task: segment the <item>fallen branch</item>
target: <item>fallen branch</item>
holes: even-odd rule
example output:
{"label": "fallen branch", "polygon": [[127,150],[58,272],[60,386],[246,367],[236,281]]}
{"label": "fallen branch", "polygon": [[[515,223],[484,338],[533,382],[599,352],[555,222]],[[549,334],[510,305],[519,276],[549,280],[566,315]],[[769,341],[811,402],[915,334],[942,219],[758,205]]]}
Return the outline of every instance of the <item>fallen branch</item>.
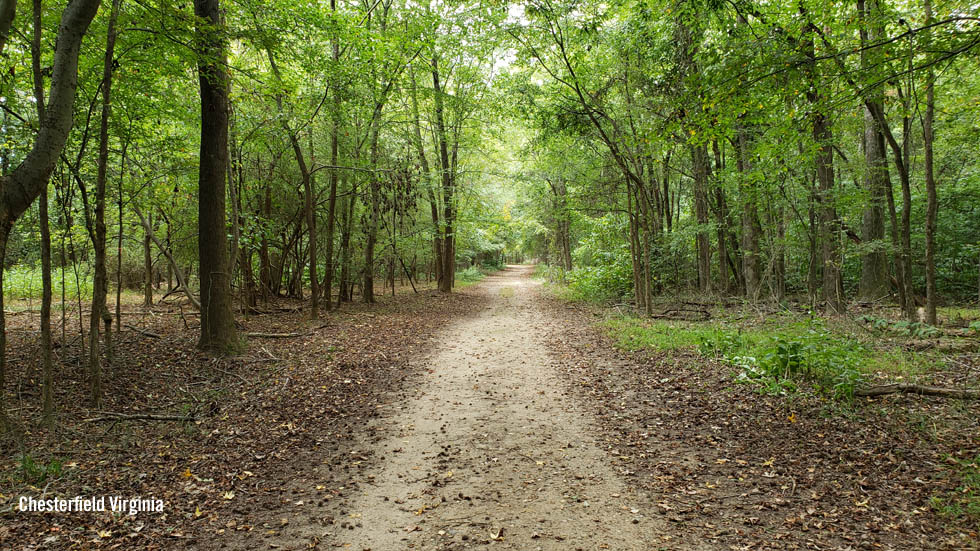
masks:
{"label": "fallen branch", "polygon": [[141,211],[134,202],[133,207],[140,220],[143,227],[147,235],[164,255],[177,277],[178,287],[182,289],[189,300],[197,310],[201,310],[201,304],[197,297],[192,294],[187,286],[187,279],[177,263],[174,259],[170,250],[158,239],[148,221]]}
{"label": "fallen branch", "polygon": [[98,422],[137,421],[169,421],[192,422],[197,419],[193,416],[159,415],[149,414],[124,414],[110,412],[103,416],[86,419],[83,422]]}
{"label": "fallen branch", "polygon": [[980,399],[980,391],[976,390],[954,389],[914,384],[902,383],[895,383],[893,384],[881,385],[863,389],[859,389],[855,391],[855,395],[860,396],[874,397],[892,394],[900,393],[963,399]]}
{"label": "fallen branch", "polygon": [[685,308],[680,308],[671,308],[659,313],[652,313],[649,317],[656,319],[662,319],[682,321],[707,321],[712,317],[708,310]]}
{"label": "fallen branch", "polygon": [[128,324],[124,324],[124,328],[125,327],[140,334],[148,337],[157,339],[162,338],[160,334],[150,331],[139,328]]}
{"label": "fallen branch", "polygon": [[247,337],[252,338],[269,338],[273,339],[280,338],[294,338],[306,336],[312,336],[313,332],[303,333],[269,333],[255,332],[251,332],[246,334]]}

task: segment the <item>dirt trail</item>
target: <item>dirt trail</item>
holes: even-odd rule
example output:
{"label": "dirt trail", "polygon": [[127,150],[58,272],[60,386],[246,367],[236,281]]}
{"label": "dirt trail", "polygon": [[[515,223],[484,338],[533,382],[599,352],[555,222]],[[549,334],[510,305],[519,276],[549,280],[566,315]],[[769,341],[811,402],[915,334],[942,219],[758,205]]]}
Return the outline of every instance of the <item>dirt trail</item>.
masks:
{"label": "dirt trail", "polygon": [[416,396],[406,403],[391,405],[402,410],[384,421],[391,431],[375,452],[382,458],[376,470],[367,472],[359,487],[364,492],[351,498],[344,512],[347,518],[338,517],[331,544],[357,550],[438,549],[467,549],[491,544],[498,549],[607,549],[624,550],[657,548],[662,521],[617,476],[612,460],[593,440],[590,419],[564,396],[544,344],[546,317],[533,301],[536,283],[529,278],[529,268],[513,267],[482,282],[481,291],[495,295],[490,307],[477,316],[458,323],[437,338]]}

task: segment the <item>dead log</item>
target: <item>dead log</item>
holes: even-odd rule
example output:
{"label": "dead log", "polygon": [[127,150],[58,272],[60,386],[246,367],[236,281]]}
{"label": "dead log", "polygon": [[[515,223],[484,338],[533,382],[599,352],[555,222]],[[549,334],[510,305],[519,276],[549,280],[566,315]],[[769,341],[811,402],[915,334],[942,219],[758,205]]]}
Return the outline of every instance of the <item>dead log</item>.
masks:
{"label": "dead log", "polygon": [[974,352],[980,348],[980,341],[970,339],[966,340],[936,339],[938,340],[914,340],[907,343],[906,348],[915,351],[935,350],[941,352],[958,354]]}
{"label": "dead log", "polygon": [[191,422],[197,421],[194,416],[161,415],[149,414],[125,414],[108,412],[103,416],[86,419],[83,422],[103,422],[134,421],[168,421]]}
{"label": "dead log", "polygon": [[855,395],[859,396],[874,397],[899,393],[908,394],[916,394],[921,395],[974,400],[980,398],[980,391],[976,390],[960,389],[955,389],[914,384],[904,383],[894,383],[892,384],[880,385],[862,389],[855,390]]}

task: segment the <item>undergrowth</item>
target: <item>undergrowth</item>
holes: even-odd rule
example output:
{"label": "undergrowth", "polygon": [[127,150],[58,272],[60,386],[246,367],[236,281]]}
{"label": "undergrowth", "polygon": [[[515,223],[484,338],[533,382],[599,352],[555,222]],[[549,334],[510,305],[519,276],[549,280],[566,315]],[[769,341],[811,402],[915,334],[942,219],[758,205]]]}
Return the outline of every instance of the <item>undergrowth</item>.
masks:
{"label": "undergrowth", "polygon": [[736,382],[753,385],[762,393],[783,395],[796,392],[801,381],[809,383],[821,393],[837,399],[848,400],[871,373],[882,371],[906,374],[917,369],[903,353],[877,350],[849,335],[830,329],[822,319],[809,317],[802,319],[776,317],[754,326],[739,327],[731,323],[646,320],[630,316],[606,321],[604,325],[619,347],[631,351],[646,349],[669,351],[688,349],[696,351],[704,357],[718,359],[733,367]]}
{"label": "undergrowth", "polygon": [[[3,292],[5,300],[40,300],[42,293],[42,281],[40,267],[34,267],[26,265],[17,265],[4,270],[3,279]],[[77,285],[74,271],[70,267],[66,268],[53,268],[51,276],[52,282],[52,296],[60,297],[62,290],[62,275],[64,280],[64,290],[67,297],[76,298],[80,293],[83,300],[91,298],[92,288],[92,276],[85,268],[79,267]]]}
{"label": "undergrowth", "polygon": [[498,270],[499,268],[492,266],[470,266],[463,270],[456,272],[456,287],[466,287],[480,281],[488,275]]}

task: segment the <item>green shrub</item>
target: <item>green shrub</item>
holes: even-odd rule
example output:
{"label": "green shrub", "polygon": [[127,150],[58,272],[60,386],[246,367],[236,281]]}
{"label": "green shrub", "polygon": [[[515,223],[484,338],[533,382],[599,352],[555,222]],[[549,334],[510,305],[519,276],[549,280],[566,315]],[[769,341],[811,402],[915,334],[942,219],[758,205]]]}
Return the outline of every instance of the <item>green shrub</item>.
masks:
{"label": "green shrub", "polygon": [[37,463],[32,456],[28,454],[21,455],[20,468],[20,474],[23,482],[30,484],[39,484],[44,482],[50,478],[55,479],[59,478],[62,473],[62,461],[53,457],[48,463]]}
{"label": "green shrub", "polygon": [[590,302],[610,302],[619,301],[631,296],[633,292],[633,282],[632,271],[629,258],[612,255],[606,255],[606,261],[596,265],[580,267],[569,271],[565,275],[570,293],[572,299]]}
{"label": "green shrub", "polygon": [[[618,347],[629,350],[650,349],[662,350],[695,349],[703,356],[720,359],[736,368],[735,377],[737,381],[757,385],[761,393],[788,394],[796,391],[799,382],[809,381],[821,391],[837,399],[850,399],[863,381],[862,368],[875,367],[878,355],[848,336],[833,334],[818,320],[808,320],[796,323],[783,323],[775,334],[765,327],[754,327],[744,331],[730,329],[724,325],[681,321],[650,321],[637,318],[621,318],[604,322],[610,334],[616,338]],[[878,362],[893,361],[883,357]]]}
{"label": "green shrub", "polygon": [[475,266],[471,266],[463,270],[456,272],[456,276],[457,280],[466,283],[473,283],[481,280],[486,276],[485,272]]}
{"label": "green shrub", "polygon": [[757,345],[750,347],[744,346],[744,341],[732,335],[722,335],[710,343],[703,343],[699,348],[702,354],[720,357],[730,364],[738,368],[737,380],[759,385],[761,390],[768,393],[784,394],[796,390],[795,381],[805,380],[813,382],[818,388],[838,399],[852,399],[855,389],[864,381],[859,368],[870,352],[861,345],[848,338],[833,334],[825,329],[819,322],[812,321],[805,332],[797,334],[779,334],[762,339]]}
{"label": "green shrub", "polygon": [[874,316],[866,315],[859,318],[862,321],[870,324],[873,329],[884,332],[892,332],[914,338],[931,338],[939,336],[941,332],[938,328],[921,322],[912,322],[905,320],[894,321],[876,317]]}

